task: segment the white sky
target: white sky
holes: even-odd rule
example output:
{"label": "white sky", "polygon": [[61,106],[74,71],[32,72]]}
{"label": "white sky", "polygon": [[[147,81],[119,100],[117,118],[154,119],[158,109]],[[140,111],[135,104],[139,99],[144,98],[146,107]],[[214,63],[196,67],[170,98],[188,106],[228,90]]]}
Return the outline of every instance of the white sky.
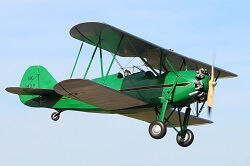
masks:
{"label": "white sky", "polygon": [[[195,0],[187,1],[114,1],[46,1],[35,1],[13,0],[0,2],[0,53],[1,59],[0,64],[0,94],[1,98],[0,121],[0,165],[11,166],[21,165],[30,166],[59,165],[63,166],[74,165],[142,165],[146,166],[163,164],[194,165],[248,165],[250,158],[249,148],[250,112],[248,107],[250,90],[248,85],[250,54],[249,48],[250,38],[250,3],[246,1],[231,2],[227,1],[209,1],[203,2]],[[187,148],[180,148],[175,141],[176,134],[172,129],[168,129],[167,135],[161,140],[153,140],[148,133],[148,124],[143,122],[115,115],[92,114],[77,112],[64,112],[58,122],[52,122],[50,118],[51,110],[39,108],[30,108],[22,105],[17,96],[7,93],[4,89],[9,86],[18,86],[25,70],[31,65],[39,64],[45,66],[58,81],[68,78],[70,74],[81,42],[70,37],[68,33],[72,25],[91,20],[105,22],[166,48],[170,48],[186,56],[210,63],[213,49],[217,50],[216,66],[236,73],[240,77],[233,79],[219,80],[215,93],[215,101],[212,119],[215,123],[211,125],[190,128],[195,134],[194,144]],[[77,67],[76,77],[82,77],[84,69],[94,48],[89,46],[84,46],[81,58]],[[91,76],[97,76],[100,72],[91,70]],[[203,112],[203,117],[206,117],[206,112]]]}

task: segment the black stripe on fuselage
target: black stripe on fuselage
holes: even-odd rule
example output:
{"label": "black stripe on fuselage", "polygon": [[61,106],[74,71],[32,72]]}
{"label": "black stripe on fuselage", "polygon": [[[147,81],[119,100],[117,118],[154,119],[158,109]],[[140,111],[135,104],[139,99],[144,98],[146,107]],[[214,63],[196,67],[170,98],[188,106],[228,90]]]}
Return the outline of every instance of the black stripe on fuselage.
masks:
{"label": "black stripe on fuselage", "polygon": [[[153,89],[164,88],[171,87],[174,85],[172,84],[161,84],[159,85],[147,86],[132,88],[127,88],[119,90],[120,91],[124,92],[128,91],[139,90],[144,90]],[[179,87],[183,86],[181,87],[189,85],[191,83],[178,83],[180,84],[175,85]]]}

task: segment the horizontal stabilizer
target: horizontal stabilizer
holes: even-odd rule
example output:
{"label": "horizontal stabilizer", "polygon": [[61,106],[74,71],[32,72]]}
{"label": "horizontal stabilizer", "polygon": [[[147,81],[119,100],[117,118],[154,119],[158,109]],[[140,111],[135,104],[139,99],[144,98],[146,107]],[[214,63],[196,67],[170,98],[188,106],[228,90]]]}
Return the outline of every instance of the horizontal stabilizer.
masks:
{"label": "horizontal stabilizer", "polygon": [[5,89],[7,92],[19,95],[58,95],[54,90],[46,89],[31,88],[27,88],[13,87],[9,87]]}
{"label": "horizontal stabilizer", "polygon": [[133,107],[138,106],[147,105],[147,103],[145,102],[125,94],[121,92],[102,85],[97,83],[90,80],[78,79],[69,79],[61,82],[55,85],[54,88],[55,92],[68,97],[76,99],[91,105],[96,106],[105,110],[115,110]]}

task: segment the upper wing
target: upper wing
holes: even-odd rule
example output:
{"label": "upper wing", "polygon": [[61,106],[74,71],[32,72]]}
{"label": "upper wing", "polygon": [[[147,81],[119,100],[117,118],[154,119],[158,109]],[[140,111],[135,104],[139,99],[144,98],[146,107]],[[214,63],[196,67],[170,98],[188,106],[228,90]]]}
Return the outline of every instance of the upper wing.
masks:
{"label": "upper wing", "polygon": [[[110,25],[104,23],[94,22],[86,22],[74,26],[70,31],[70,35],[74,38],[96,46],[100,39],[101,43],[101,48],[112,53],[117,53],[117,55],[125,57],[139,57],[146,58],[148,63],[155,69],[160,69],[160,55],[166,56],[172,64],[175,69],[179,70],[183,62],[187,64],[189,70],[197,70],[201,68],[210,69],[211,65],[189,58],[174,52],[170,51],[140,38],[121,30]],[[219,78],[228,77],[236,77],[237,75],[222,69],[215,67],[215,74],[220,73]],[[167,69],[170,70],[169,66],[166,66]]]}
{"label": "upper wing", "polygon": [[[123,113],[119,115],[121,115],[132,118],[140,120],[151,123],[152,122],[156,120],[156,116],[154,110],[154,108],[141,108],[140,111],[131,109],[128,110],[127,113]],[[189,120],[189,125],[198,125],[214,123],[212,121],[197,117],[190,115]],[[171,119],[170,117],[169,120],[174,126],[179,127],[180,125],[179,121],[178,112],[176,111],[171,115]],[[167,110],[167,112],[165,116],[167,118],[171,112],[171,110]],[[185,114],[181,112],[181,119],[183,120]]]}
{"label": "upper wing", "polygon": [[69,79],[61,82],[55,85],[54,90],[59,94],[72,98],[79,100],[106,110],[115,110],[127,108],[144,105],[148,104],[145,102],[125,94],[121,92],[102,85],[101,85],[90,80],[78,79]]}

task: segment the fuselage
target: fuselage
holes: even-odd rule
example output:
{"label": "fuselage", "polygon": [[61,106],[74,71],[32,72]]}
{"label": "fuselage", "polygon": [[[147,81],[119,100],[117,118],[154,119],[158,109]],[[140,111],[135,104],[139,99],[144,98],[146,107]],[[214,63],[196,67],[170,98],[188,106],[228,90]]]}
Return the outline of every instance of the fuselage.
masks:
{"label": "fuselage", "polygon": [[[126,94],[147,102],[149,104],[145,107],[150,107],[161,106],[163,100],[165,100],[167,95],[174,89],[170,103],[169,107],[183,107],[188,105],[198,100],[199,100],[198,93],[193,92],[196,92],[197,84],[196,71],[190,71],[184,71],[168,72],[164,73],[160,76],[155,76],[149,72],[141,72],[135,73],[123,78],[119,78],[117,74],[110,75],[106,78],[99,78],[93,79],[93,81],[122,92]],[[52,108],[58,110],[73,110],[91,112],[96,112],[111,113],[115,111],[107,111],[102,109],[80,101],[70,98],[63,96],[59,98],[51,96],[41,98],[35,105],[30,105],[28,106],[37,107],[43,107]],[[208,86],[209,76],[205,75],[201,81],[203,85],[202,92],[208,92]],[[192,96],[189,95],[194,93]]]}

